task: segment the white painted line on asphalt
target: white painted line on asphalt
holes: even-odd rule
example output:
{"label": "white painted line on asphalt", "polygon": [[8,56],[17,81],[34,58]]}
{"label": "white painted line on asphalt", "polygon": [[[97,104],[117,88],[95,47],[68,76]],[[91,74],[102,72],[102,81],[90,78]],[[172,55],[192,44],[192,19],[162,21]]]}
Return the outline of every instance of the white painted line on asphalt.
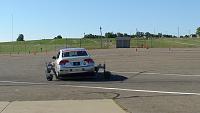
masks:
{"label": "white painted line on asphalt", "polygon": [[111,73],[115,73],[118,74],[116,73],[127,74],[138,74],[142,72],[124,72],[114,71],[110,71]]}
{"label": "white painted line on asphalt", "polygon": [[19,84],[23,84],[36,85],[47,85],[47,83],[39,83],[27,82],[23,82],[9,81],[0,81],[0,83],[6,83]]}
{"label": "white painted line on asphalt", "polygon": [[138,74],[151,75],[160,75],[173,76],[187,77],[200,77],[200,75],[192,75],[191,73],[191,75],[177,74],[169,74],[155,73],[147,73],[143,72],[145,73],[141,72],[121,72],[115,71],[111,71],[109,72],[114,73],[119,74],[117,73],[122,74]]}
{"label": "white painted line on asphalt", "polygon": [[95,89],[110,90],[122,91],[135,92],[151,93],[168,94],[181,95],[193,95],[200,96],[200,93],[195,93],[181,92],[175,92],[161,91],[146,90],[139,90],[133,89],[129,89],[115,88],[101,87],[97,87],[87,86],[83,86],[69,85],[60,85],[58,86],[63,86],[76,88],[80,88]]}
{"label": "white painted line on asphalt", "polygon": [[[180,92],[175,92],[161,91],[145,90],[129,89],[118,88],[108,87],[100,87],[86,86],[70,85],[57,85],[60,86],[71,87],[76,88],[80,88],[95,89],[110,90],[122,91],[135,92],[151,93],[167,94],[171,94],[182,95],[193,95],[200,96],[200,93],[196,93]],[[7,83],[22,84],[37,85],[48,85],[48,83],[39,83],[27,82],[23,82],[7,81],[0,81],[0,83]],[[54,85],[56,85],[55,83]]]}

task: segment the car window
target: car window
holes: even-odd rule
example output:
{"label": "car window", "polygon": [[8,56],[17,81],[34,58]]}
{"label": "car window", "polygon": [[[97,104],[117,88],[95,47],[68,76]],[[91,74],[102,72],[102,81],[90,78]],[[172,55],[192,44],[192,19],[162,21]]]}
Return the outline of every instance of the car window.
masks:
{"label": "car window", "polygon": [[85,51],[72,51],[68,52],[63,52],[62,57],[69,57],[82,56],[88,56],[87,52]]}

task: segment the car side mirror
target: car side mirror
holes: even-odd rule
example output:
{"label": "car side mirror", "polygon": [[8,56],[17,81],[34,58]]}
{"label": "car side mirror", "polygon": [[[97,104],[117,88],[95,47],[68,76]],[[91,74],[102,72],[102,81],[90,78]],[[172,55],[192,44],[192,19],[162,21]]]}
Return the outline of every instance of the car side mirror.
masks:
{"label": "car side mirror", "polygon": [[53,56],[52,59],[56,60],[56,56]]}

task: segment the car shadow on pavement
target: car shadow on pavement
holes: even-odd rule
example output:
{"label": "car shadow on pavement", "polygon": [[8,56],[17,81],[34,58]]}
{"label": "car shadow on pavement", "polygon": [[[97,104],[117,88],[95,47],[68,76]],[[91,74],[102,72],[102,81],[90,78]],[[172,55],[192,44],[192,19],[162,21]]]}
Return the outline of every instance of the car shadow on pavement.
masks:
{"label": "car shadow on pavement", "polygon": [[94,76],[89,76],[86,74],[74,74],[66,77],[65,75],[65,77],[61,77],[60,80],[65,81],[73,81],[88,82],[103,82],[118,81],[122,81],[120,82],[127,80],[128,78],[122,75],[110,73],[111,72],[106,72],[105,74],[103,73],[99,73]]}

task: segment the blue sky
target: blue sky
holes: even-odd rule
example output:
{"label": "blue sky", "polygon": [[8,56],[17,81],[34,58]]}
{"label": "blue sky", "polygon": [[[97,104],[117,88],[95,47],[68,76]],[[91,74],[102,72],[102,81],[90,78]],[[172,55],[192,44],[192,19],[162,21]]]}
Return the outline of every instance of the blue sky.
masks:
{"label": "blue sky", "polygon": [[136,28],[140,31],[146,32],[148,31],[152,33],[156,32],[167,33],[177,35],[178,29],[178,25],[180,29],[180,34],[184,35],[190,33],[188,32],[195,33],[196,28],[200,26],[200,19],[199,8],[200,0],[0,0],[0,41],[12,41],[12,14],[13,16],[13,36],[14,41],[20,33],[24,34],[26,40],[34,40],[48,38],[52,38],[58,35],[62,35],[64,37],[74,37],[78,38],[83,36],[84,33],[100,34],[99,31],[99,26],[102,26],[104,32],[125,32],[129,34],[135,34]]}

